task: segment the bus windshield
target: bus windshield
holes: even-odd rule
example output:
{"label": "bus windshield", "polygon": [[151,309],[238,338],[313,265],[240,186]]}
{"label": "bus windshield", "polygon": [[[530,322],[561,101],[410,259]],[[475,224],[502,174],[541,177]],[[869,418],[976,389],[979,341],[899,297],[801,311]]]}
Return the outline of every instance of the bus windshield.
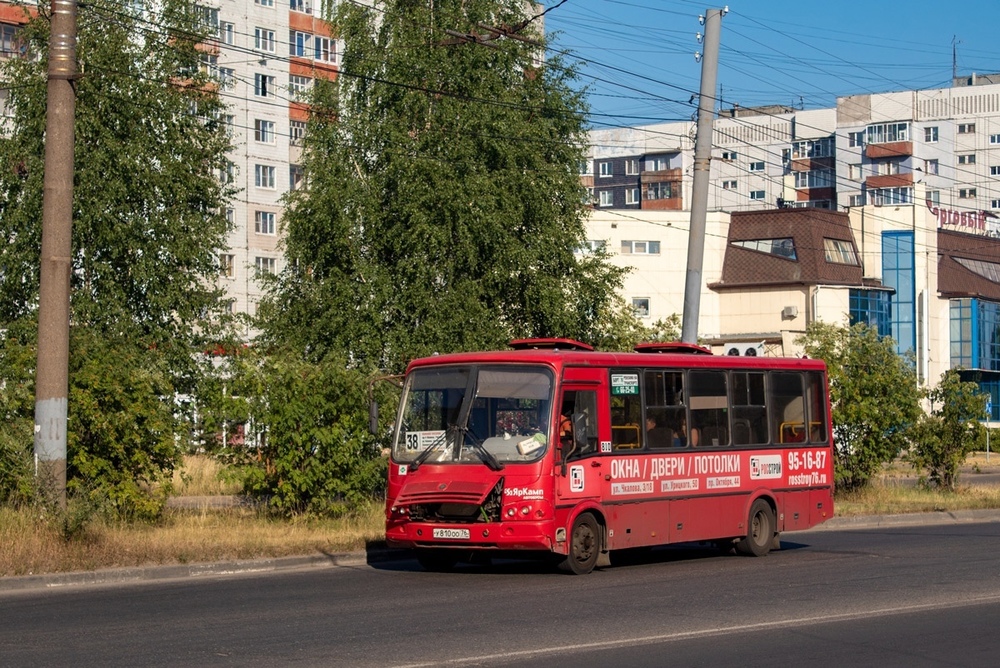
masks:
{"label": "bus windshield", "polygon": [[547,449],[553,385],[552,373],[543,368],[522,366],[451,366],[417,369],[410,374],[405,383],[393,452],[393,459],[416,467],[423,463],[481,462],[495,469],[502,468],[504,463],[533,461],[541,457]]}

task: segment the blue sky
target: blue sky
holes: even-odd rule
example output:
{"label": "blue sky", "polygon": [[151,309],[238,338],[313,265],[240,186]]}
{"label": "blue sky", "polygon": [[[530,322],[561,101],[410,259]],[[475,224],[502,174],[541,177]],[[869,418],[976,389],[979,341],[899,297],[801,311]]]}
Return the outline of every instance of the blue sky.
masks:
{"label": "blue sky", "polygon": [[[911,0],[895,3],[853,0],[734,0],[722,20],[718,82],[724,107],[782,104],[814,108],[834,106],[837,96],[870,92],[945,87],[951,83],[954,38],[959,75],[1000,72],[1000,3],[996,0]],[[685,0],[563,0],[543,0],[547,32],[557,32],[553,48],[572,51],[583,63],[580,85],[588,85],[592,127],[623,126],[691,119],[696,106],[688,104],[691,94],[699,91],[701,66],[694,58],[695,51],[704,50],[694,36],[705,29],[698,23],[698,15],[725,5]]]}

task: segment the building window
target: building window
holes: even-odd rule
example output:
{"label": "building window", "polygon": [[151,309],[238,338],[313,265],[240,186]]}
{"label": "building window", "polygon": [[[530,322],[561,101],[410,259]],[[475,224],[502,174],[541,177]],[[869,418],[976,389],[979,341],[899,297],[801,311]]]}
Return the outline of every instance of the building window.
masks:
{"label": "building window", "polygon": [[749,163],[748,168],[750,172],[760,172],[764,171],[765,167],[765,161],[753,161]]}
{"label": "building window", "polygon": [[908,141],[909,137],[908,130],[908,123],[904,122],[892,123],[877,124],[869,126],[866,131],[866,143],[871,144],[877,144]]}
{"label": "building window", "polygon": [[849,195],[849,206],[854,207],[861,206],[865,206],[865,194],[858,194],[856,195]]}
{"label": "building window", "polygon": [[663,171],[669,169],[670,167],[668,158],[660,156],[658,157],[652,157],[647,159],[647,166],[650,171]]}
{"label": "building window", "polygon": [[225,218],[227,223],[231,225],[235,224],[235,210],[231,208],[227,208],[225,212]]}
{"label": "building window", "polygon": [[219,179],[222,184],[230,184],[235,182],[237,171],[236,164],[226,159],[224,164],[219,171]]}
{"label": "building window", "polygon": [[326,37],[316,36],[314,39],[314,56],[315,60],[325,62],[336,62],[336,40]]}
{"label": "building window", "polygon": [[797,257],[793,239],[791,238],[773,238],[771,239],[755,239],[735,241],[730,244],[733,246],[764,253],[796,261]]}
{"label": "building window", "polygon": [[958,134],[970,134],[975,133],[975,127],[976,127],[974,123],[965,123],[963,124],[958,124],[957,130]]}
{"label": "building window", "polygon": [[854,248],[850,241],[842,240],[838,239],[824,238],[824,250],[825,258],[827,262],[857,266],[859,262]]}
{"label": "building window", "polygon": [[726,190],[736,190],[738,186],[737,180],[726,180],[722,182],[722,188]]}
{"label": "building window", "polygon": [[305,134],[307,123],[304,121],[290,121],[289,128],[290,126],[289,136],[291,145],[300,145]]}
{"label": "building window", "polygon": [[749,192],[749,198],[752,200],[764,200],[766,196],[765,190],[754,190]]}
{"label": "building window", "polygon": [[312,4],[311,0],[290,0],[290,10],[310,14],[312,13]]}
{"label": "building window", "polygon": [[991,209],[996,210],[996,209],[1000,209],[1000,199],[994,199],[992,200],[991,201]]}
{"label": "building window", "polygon": [[276,262],[275,258],[259,256],[255,258],[255,265],[258,276],[271,275],[276,274]]}
{"label": "building window", "polygon": [[312,84],[312,79],[309,77],[291,74],[289,76],[289,93],[294,96],[305,94],[310,88]]}
{"label": "building window", "polygon": [[636,254],[660,255],[660,241],[637,241],[623,240],[621,244],[621,253],[627,255]]}
{"label": "building window", "polygon": [[638,160],[634,159],[625,159],[625,175],[637,175],[639,172]]}
{"label": "building window", "polygon": [[848,164],[848,176],[850,180],[861,180],[862,176],[862,165],[857,163],[853,164]]}
{"label": "building window", "polygon": [[795,188],[820,188],[831,187],[833,184],[833,174],[832,170],[827,169],[825,170],[815,170],[804,172],[795,172]]}
{"label": "building window", "polygon": [[795,142],[792,145],[792,151],[791,156],[793,159],[830,157],[834,155],[834,142],[832,138],[825,138],[821,139]]}
{"label": "building window", "polygon": [[636,204],[640,202],[640,188],[628,188],[625,192],[625,204],[630,205]]}
{"label": "building window", "polygon": [[304,181],[304,171],[301,165],[290,164],[289,169],[289,190],[297,190],[301,188]]}
{"label": "building window", "polygon": [[976,163],[976,158],[975,154],[963,154],[957,156],[957,161],[959,165],[970,165]]}
{"label": "building window", "polygon": [[965,188],[959,190],[959,198],[964,199],[972,199],[977,197],[977,192],[976,188]]}
{"label": "building window", "polygon": [[227,278],[232,278],[234,275],[234,270],[235,256],[231,254],[222,254],[218,256],[219,262],[220,275]]}
{"label": "building window", "polygon": [[255,49],[258,50],[271,53],[275,52],[275,31],[270,29],[255,27]]}
{"label": "building window", "polygon": [[289,30],[289,52],[291,56],[300,57],[310,57],[309,49],[312,38],[312,34],[294,30]]}
{"label": "building window", "polygon": [[877,206],[889,205],[906,204],[910,202],[912,198],[912,189],[908,187],[898,187],[896,188],[883,188],[870,191],[870,202]]}
{"label": "building window", "polygon": [[[952,368],[961,367],[968,370],[977,370],[968,377],[962,377],[963,381],[973,380],[979,382],[981,388],[987,388],[995,405],[997,394],[997,375],[994,370],[1000,369],[1000,343],[997,339],[995,332],[1000,330],[1000,304],[982,299],[966,298],[950,300],[950,332],[951,364]],[[991,419],[996,417],[995,412]]]}
{"label": "building window", "polygon": [[600,162],[599,165],[599,177],[609,177],[613,175],[612,166],[612,162]]}
{"label": "building window", "polygon": [[586,240],[578,250],[578,253],[583,254],[587,254],[603,250],[606,246],[606,241],[602,240]]}
{"label": "building window", "polygon": [[856,132],[848,132],[848,142],[850,147],[860,147],[864,145],[865,133],[864,131],[860,131]]}
{"label": "building window", "polygon": [[930,127],[925,127],[925,143],[934,143],[938,142],[939,134],[937,125]]}
{"label": "building window", "polygon": [[274,166],[256,164],[255,167],[255,183],[256,187],[270,189],[276,189],[275,175],[276,169]]}
{"label": "building window", "polygon": [[990,144],[995,145],[1000,144],[1000,134],[991,134],[989,138],[989,140]]}
{"label": "building window", "polygon": [[927,174],[931,174],[935,175],[939,174],[939,159],[930,159],[925,161],[925,171]]}
{"label": "building window", "polygon": [[274,7],[274,0],[254,0],[255,4],[260,6],[267,7]]}
{"label": "building window", "polygon": [[1000,175],[1000,165],[992,165],[994,166],[990,166],[990,174],[996,176],[996,175]]}
{"label": "building window", "polygon": [[890,331],[880,333],[884,335],[891,335],[895,341],[897,354],[903,354],[916,348],[916,301],[915,248],[913,231],[883,232],[882,239],[882,262],[883,284],[895,290],[890,299]]}
{"label": "building window", "polygon": [[733,161],[737,160],[738,154],[734,151],[723,151],[721,157],[722,161]]}
{"label": "building window", "polygon": [[218,75],[220,86],[224,89],[230,89],[234,87],[235,83],[235,70],[231,68],[219,68]]}
{"label": "building window", "polygon": [[275,78],[274,76],[257,73],[255,76],[255,88],[254,92],[255,96],[264,97],[273,97],[276,95],[275,84]]}
{"label": "building window", "polygon": [[928,201],[936,205],[940,205],[940,191],[936,190],[928,191],[926,194],[927,201]]}
{"label": "building window", "polygon": [[649,183],[646,188],[645,198],[650,201],[653,200],[670,199],[674,196],[673,191],[673,184],[670,182],[662,182],[658,183]]}
{"label": "building window", "polygon": [[613,206],[613,191],[609,190],[600,190],[599,193],[599,207],[608,207]]}
{"label": "building window", "polygon": [[849,321],[851,325],[863,323],[874,329],[882,336],[890,335],[890,295],[889,291],[879,290],[851,289],[849,293]]}
{"label": "building window", "polygon": [[649,309],[649,298],[642,297],[644,298],[632,298],[632,305],[634,313],[638,317],[648,317],[650,312]]}
{"label": "building window", "polygon": [[254,124],[254,135],[255,141],[270,144],[275,144],[275,138],[274,121],[255,119]]}
{"label": "building window", "polygon": [[255,233],[260,234],[271,235],[275,235],[275,222],[276,216],[274,212],[263,211],[255,211]]}
{"label": "building window", "polygon": [[218,25],[220,26],[220,40],[223,44],[230,45],[235,45],[235,25],[230,22],[222,22]]}

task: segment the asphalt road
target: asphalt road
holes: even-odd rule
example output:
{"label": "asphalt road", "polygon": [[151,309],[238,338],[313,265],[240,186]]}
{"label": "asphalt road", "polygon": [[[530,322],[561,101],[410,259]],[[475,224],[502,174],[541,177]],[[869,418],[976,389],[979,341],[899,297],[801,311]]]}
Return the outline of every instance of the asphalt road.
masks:
{"label": "asphalt road", "polygon": [[480,665],[555,666],[606,665],[655,666],[779,665],[992,666],[1000,652],[1000,568],[1000,523],[956,523],[941,525],[787,533],[781,551],[759,560],[690,547],[673,547],[634,557],[631,564],[576,577],[557,574],[539,564],[512,561],[465,567],[452,574],[423,573],[413,561],[228,576],[219,575],[137,584],[0,592],[0,664],[7,666],[399,666]]}

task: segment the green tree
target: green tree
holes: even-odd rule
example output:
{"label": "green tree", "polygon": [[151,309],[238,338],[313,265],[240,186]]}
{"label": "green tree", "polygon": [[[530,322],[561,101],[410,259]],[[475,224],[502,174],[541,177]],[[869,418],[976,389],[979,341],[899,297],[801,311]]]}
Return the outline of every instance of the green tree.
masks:
{"label": "green tree", "polygon": [[[81,75],[76,82],[75,163],[72,276],[72,325],[94,328],[108,336],[141,338],[151,345],[182,345],[209,331],[222,310],[216,283],[219,251],[225,247],[228,228],[223,209],[231,190],[216,178],[231,142],[218,120],[223,105],[207,74],[198,71],[201,57],[196,45],[209,33],[192,1],[168,0],[135,12],[137,5],[98,0],[79,7],[77,50]],[[0,246],[0,324],[31,315],[37,309],[42,212],[48,32],[48,5],[40,2],[39,15],[18,34],[28,53],[41,57],[5,59],[0,67],[0,80],[8,91],[7,118],[0,133],[0,209],[7,243]]]}
{"label": "green tree", "polygon": [[[318,360],[331,353],[356,365],[398,370],[411,358],[433,352],[502,347],[512,337],[567,336],[621,347],[635,317],[616,298],[624,271],[610,266],[604,253],[576,254],[585,239],[585,193],[577,170],[584,157],[586,107],[581,93],[572,87],[575,75],[557,55],[541,61],[543,39],[521,0],[442,0],[431,4],[391,0],[376,9],[342,2],[333,20],[346,46],[338,85],[317,80],[311,101],[314,109],[303,144],[306,187],[290,194],[284,222],[290,269],[278,279],[260,311],[266,341],[291,344]],[[513,37],[498,36],[487,46],[453,34],[484,34],[484,24],[513,32]]]}
{"label": "green tree", "polygon": [[[225,430],[220,423],[214,431],[238,436],[229,440],[224,449],[243,473],[244,493],[266,499],[271,508],[281,513],[337,514],[371,498],[384,488],[386,460],[381,456],[382,443],[368,431],[368,379],[342,362],[310,363],[293,353],[272,351],[265,354],[253,348],[226,359],[226,390],[219,393],[213,414],[229,423]],[[373,389],[386,404],[396,404],[390,399],[391,387],[381,383]]]}
{"label": "green tree", "polygon": [[923,417],[911,433],[912,447],[908,458],[917,469],[926,469],[931,484],[949,490],[954,490],[958,479],[958,469],[969,453],[978,447],[985,437],[985,429],[979,420],[985,416],[986,395],[982,394],[977,384],[973,382],[962,382],[958,369],[950,369],[943,374],[939,383],[927,393],[931,408],[930,414]]}
{"label": "green tree", "polygon": [[[70,392],[67,443],[70,487],[105,496],[114,508],[139,516],[155,515],[156,503],[150,492],[174,465],[172,418],[175,392],[191,393],[201,372],[197,352],[224,335],[224,311],[217,284],[219,252],[225,247],[229,226],[223,213],[232,189],[217,178],[231,143],[219,118],[223,105],[206,69],[202,71],[198,44],[211,34],[202,12],[189,0],[167,0],[146,5],[97,0],[79,6],[77,51],[80,75],[76,82],[74,203],[72,214]],[[0,129],[0,211],[6,243],[0,244],[0,328],[23,332],[31,328],[37,310],[41,236],[49,6],[41,2],[38,15],[18,35],[30,57],[4,59],[0,65],[0,84],[8,90],[7,119]],[[17,362],[31,367],[10,370],[32,394],[34,358],[23,357]],[[16,421],[32,421],[32,406],[17,400]],[[33,352],[34,334],[17,339]],[[18,445],[30,452],[31,434]]]}
{"label": "green tree", "polygon": [[814,321],[800,341],[809,357],[823,359],[828,366],[835,444],[836,484],[845,489],[855,489],[865,486],[882,465],[896,458],[907,445],[906,432],[921,416],[920,395],[913,366],[909,360],[896,354],[891,338],[878,336],[877,331],[861,323],[846,328]]}

